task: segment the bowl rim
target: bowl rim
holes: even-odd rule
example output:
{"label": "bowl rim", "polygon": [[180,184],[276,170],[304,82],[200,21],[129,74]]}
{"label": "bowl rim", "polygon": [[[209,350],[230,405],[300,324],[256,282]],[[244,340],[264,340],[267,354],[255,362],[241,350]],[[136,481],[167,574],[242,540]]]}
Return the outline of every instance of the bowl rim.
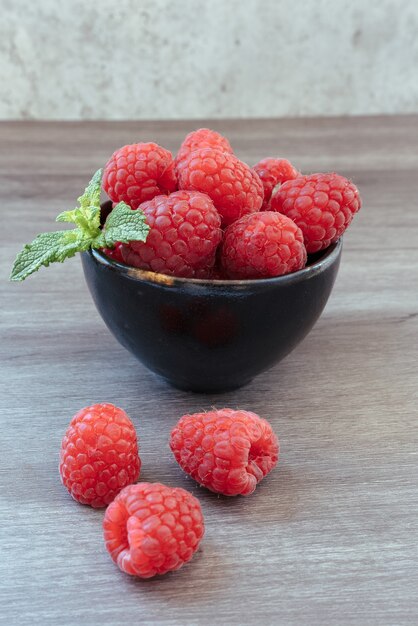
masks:
{"label": "bowl rim", "polygon": [[317,261],[302,269],[285,275],[267,278],[231,280],[223,279],[204,279],[176,277],[125,265],[108,257],[101,250],[93,249],[88,250],[86,254],[90,255],[95,262],[118,272],[131,280],[167,286],[185,286],[189,285],[216,288],[235,287],[239,288],[272,285],[295,283],[307,279],[327,269],[339,258],[342,249],[343,238],[341,237],[328,247]]}

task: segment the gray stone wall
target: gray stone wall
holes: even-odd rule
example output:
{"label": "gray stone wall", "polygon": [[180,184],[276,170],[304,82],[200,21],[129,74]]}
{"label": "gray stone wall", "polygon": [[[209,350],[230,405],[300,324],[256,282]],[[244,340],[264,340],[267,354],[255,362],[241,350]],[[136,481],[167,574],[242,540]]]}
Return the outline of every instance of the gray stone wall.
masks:
{"label": "gray stone wall", "polygon": [[158,119],[338,115],[418,112],[418,0],[95,0],[0,0],[0,119]]}

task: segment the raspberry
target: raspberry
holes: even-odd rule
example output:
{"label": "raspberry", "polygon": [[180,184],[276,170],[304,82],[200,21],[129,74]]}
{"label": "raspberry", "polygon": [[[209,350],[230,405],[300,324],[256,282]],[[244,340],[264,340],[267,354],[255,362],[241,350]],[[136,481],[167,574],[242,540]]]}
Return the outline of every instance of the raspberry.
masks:
{"label": "raspberry", "polygon": [[268,422],[252,412],[225,408],[220,410],[183,416],[172,431],[170,441],[170,446],[177,461],[184,471],[202,485],[215,492],[230,496],[251,494],[255,489],[257,484],[274,468],[278,461],[279,447],[277,438]]}
{"label": "raspberry", "polygon": [[228,276],[235,279],[273,277],[293,272],[304,267],[307,257],[302,232],[289,217],[270,211],[245,216],[228,227],[225,232],[221,250],[221,262]]}
{"label": "raspberry", "polygon": [[204,277],[215,262],[216,249],[222,237],[222,232],[220,227],[221,219],[210,198],[198,192],[190,191],[179,191],[167,196],[157,196],[152,200],[141,205],[150,228],[146,242],[133,242],[122,246],[122,256],[125,263],[140,268],[181,277]]}
{"label": "raspberry", "polygon": [[307,176],[302,176],[294,180],[285,182],[272,197],[270,205],[271,210],[278,211],[288,216],[300,227],[303,233],[306,247],[308,253],[313,253],[326,248],[338,239],[350,224],[354,215],[361,208],[361,201],[357,187],[350,181],[337,173],[318,173]]}
{"label": "raspberry", "polygon": [[122,246],[122,242],[117,242],[114,247],[113,249],[107,248],[103,248],[101,249],[104,254],[109,257],[118,262],[123,263],[122,250],[121,251]]}
{"label": "raspberry", "polygon": [[264,201],[261,211],[269,210],[269,202],[273,191],[276,186],[288,180],[296,179],[295,178],[301,175],[287,159],[265,158],[257,163],[253,168],[259,176],[262,182],[264,189]]}
{"label": "raspberry", "polygon": [[214,267],[207,276],[206,278],[212,280],[226,280],[227,278],[221,266],[215,265]]}
{"label": "raspberry", "polygon": [[137,144],[127,145],[115,151],[105,166],[102,184],[104,190],[114,203],[123,201],[135,209],[143,202],[149,200],[158,195],[170,193],[178,187],[174,167],[174,162],[170,152],[155,143],[139,143]]}
{"label": "raspberry", "polygon": [[173,488],[157,483],[144,483],[127,486],[106,509],[103,525],[106,547],[112,559],[123,572],[143,578],[148,578],[178,569],[191,559],[197,549],[204,534],[204,522],[199,502],[192,494],[180,488]]}
{"label": "raspberry", "polygon": [[248,166],[232,154],[224,153],[219,150],[211,148],[203,148],[193,151],[179,171],[179,189],[192,189],[206,193],[213,201],[221,216],[224,225],[228,225],[243,215],[259,211],[262,205],[264,195],[263,186],[257,174]]}
{"label": "raspberry", "polygon": [[81,409],[72,419],[62,441],[59,470],[62,482],[74,499],[83,504],[88,504],[95,508],[103,507],[110,503],[123,487],[136,481],[139,477],[141,462],[138,453],[137,437],[134,426],[125,412],[111,404],[104,403],[94,405]]}
{"label": "raspberry", "polygon": [[209,147],[221,150],[223,152],[232,153],[233,151],[228,140],[220,134],[215,131],[205,128],[201,128],[188,134],[181,145],[179,150],[175,158],[175,164],[177,171],[181,168],[187,159],[191,152],[199,148]]}

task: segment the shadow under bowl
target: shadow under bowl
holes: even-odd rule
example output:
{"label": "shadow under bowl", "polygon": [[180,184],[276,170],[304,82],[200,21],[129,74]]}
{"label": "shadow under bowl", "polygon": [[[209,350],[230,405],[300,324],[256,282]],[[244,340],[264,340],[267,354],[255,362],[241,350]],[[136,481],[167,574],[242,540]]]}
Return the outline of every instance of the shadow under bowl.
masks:
{"label": "shadow under bowl", "polygon": [[219,392],[243,386],[285,357],[309,332],[319,317],[330,295],[338,270],[342,248],[341,239],[314,258],[310,258],[308,267],[294,273],[274,278],[254,280],[214,281],[177,278],[126,266],[110,259],[98,250],[82,253],[82,261],[85,277],[96,306],[104,321],[117,340],[132,353],[148,368],[176,387],[199,392]]}

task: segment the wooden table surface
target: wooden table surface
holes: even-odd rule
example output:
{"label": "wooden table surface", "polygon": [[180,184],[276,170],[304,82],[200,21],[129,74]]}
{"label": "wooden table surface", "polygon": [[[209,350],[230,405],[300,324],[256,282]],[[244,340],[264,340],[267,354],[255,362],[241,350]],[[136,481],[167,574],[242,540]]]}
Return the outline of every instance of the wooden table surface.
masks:
{"label": "wooden table surface", "polygon": [[[418,253],[418,116],[341,119],[238,121],[209,123],[229,137],[238,155],[252,164],[265,155],[278,154],[289,158],[304,171],[336,170],[356,181],[365,203],[345,238],[342,265],[331,299],[315,328],[288,358],[247,387],[230,393],[207,396],[176,391],[160,381],[117,344],[98,315],[86,287],[78,258],[40,272],[21,285],[6,282],[15,253],[39,232],[56,228],[53,221],[58,212],[71,207],[88,179],[114,149],[126,143],[154,140],[175,151],[185,133],[203,123],[1,123],[0,132],[2,307],[1,420],[0,438],[1,622],[8,625],[231,624],[391,624],[418,624],[418,476],[417,437]],[[178,572],[146,583],[121,574],[104,550],[101,529],[103,513],[74,503],[60,483],[57,470],[59,443],[71,417],[80,407],[105,400],[125,408],[139,431],[143,466],[142,479],[186,487],[200,498],[207,525],[206,535],[195,560]],[[224,499],[201,489],[181,473],[167,446],[168,432],[180,415],[213,406],[245,407],[269,419],[281,440],[280,466],[247,498]]]}

